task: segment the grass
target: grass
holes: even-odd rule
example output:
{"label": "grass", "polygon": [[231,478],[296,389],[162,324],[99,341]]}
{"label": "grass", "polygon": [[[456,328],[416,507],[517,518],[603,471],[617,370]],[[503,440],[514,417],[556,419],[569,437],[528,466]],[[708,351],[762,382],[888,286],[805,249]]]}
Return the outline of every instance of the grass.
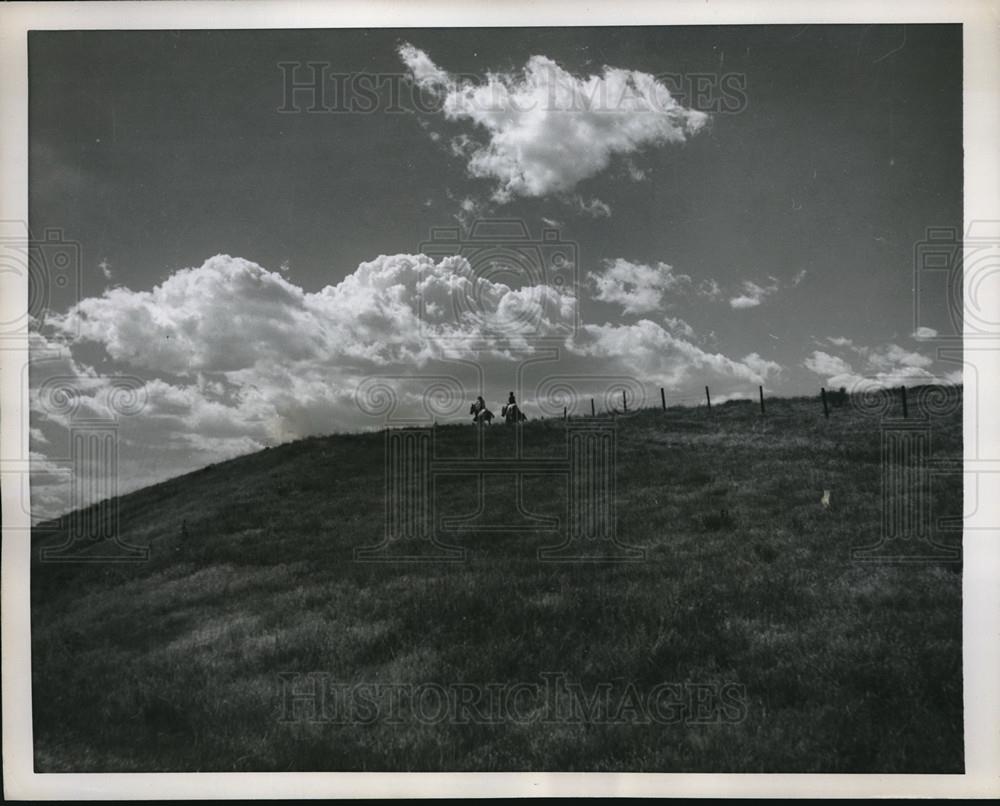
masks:
{"label": "grass", "polygon": [[[490,477],[481,516],[441,536],[469,551],[460,563],[372,564],[354,562],[354,548],[377,544],[384,534],[384,434],[313,437],[207,468],[121,498],[120,535],[130,543],[150,546],[150,559],[140,564],[39,564],[38,547],[63,541],[59,532],[37,534],[31,575],[35,762],[37,771],[567,770],[789,772],[962,772],[961,563],[862,563],[851,560],[851,548],[875,542],[882,526],[879,423],[845,406],[824,419],[817,399],[773,400],[762,418],[752,402],[732,402],[705,409],[648,410],[616,419],[618,538],[647,552],[641,563],[558,564],[538,561],[537,549],[561,542],[560,531],[533,528],[515,508],[513,477]],[[515,685],[557,672],[587,693],[633,686],[642,696],[664,682],[691,688],[736,685],[742,704],[738,720],[703,725],[684,718],[642,725],[641,720],[417,720],[409,702],[397,725],[382,717],[361,725],[299,719],[285,722],[281,674],[319,674],[336,683]],[[524,506],[534,514],[566,517],[566,481],[539,475],[524,484]],[[476,513],[479,500],[475,478],[442,479],[437,498],[441,518]],[[524,442],[534,456],[559,456],[565,449],[564,424],[556,420],[525,423]],[[961,411],[931,419],[933,458],[962,457]],[[962,514],[961,478],[942,475],[930,485],[935,517]],[[463,456],[474,450],[477,429],[462,424],[434,430],[438,455]],[[484,434],[487,456],[510,455],[513,431],[493,424]],[[475,524],[524,524],[524,528],[480,532]],[[532,694],[521,710],[544,707]]]}

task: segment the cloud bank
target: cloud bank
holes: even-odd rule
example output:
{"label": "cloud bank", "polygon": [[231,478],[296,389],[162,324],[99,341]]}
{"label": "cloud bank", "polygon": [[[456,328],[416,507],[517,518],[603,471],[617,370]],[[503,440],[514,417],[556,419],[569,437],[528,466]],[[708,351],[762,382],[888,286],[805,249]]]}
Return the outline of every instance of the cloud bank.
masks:
{"label": "cloud bank", "polygon": [[[575,288],[544,285],[513,286],[476,273],[464,256],[382,255],[361,264],[340,283],[310,292],[282,274],[236,256],[216,255],[197,267],[181,269],[148,291],[117,287],[81,301],[61,316],[53,316],[32,337],[32,447],[43,461],[56,461],[75,417],[110,417],[115,395],[127,394],[135,410],[120,418],[123,491],[279,442],[310,435],[382,426],[385,419],[358,395],[372,379],[383,379],[392,390],[396,416],[428,416],[428,389],[443,378],[451,385],[450,398],[431,413],[437,418],[462,420],[461,404],[482,391],[491,400],[512,388],[516,369],[526,357],[552,355],[539,377],[573,376],[593,394],[613,378],[632,377],[636,384],[673,390],[697,382],[725,386],[758,383],[781,372],[781,366],[756,354],[735,358],[702,349],[689,325],[679,319],[618,324],[579,323]],[[644,293],[663,294],[670,284],[689,282],[665,269]],[[533,385],[524,391],[524,404],[532,417],[545,411]],[[59,495],[45,485],[38,487],[38,501],[58,510]],[[634,263],[624,276],[645,276]],[[643,308],[641,293],[633,302]]]}

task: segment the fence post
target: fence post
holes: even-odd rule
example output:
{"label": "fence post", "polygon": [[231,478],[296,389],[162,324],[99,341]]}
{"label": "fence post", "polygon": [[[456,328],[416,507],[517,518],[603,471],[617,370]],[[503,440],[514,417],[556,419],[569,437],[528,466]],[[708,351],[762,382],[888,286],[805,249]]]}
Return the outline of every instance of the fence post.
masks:
{"label": "fence post", "polygon": [[665,391],[663,387],[662,386],[660,390],[661,392],[661,401],[662,407],[665,412],[666,409],[665,395]]}
{"label": "fence post", "polygon": [[564,406],[564,421],[568,420],[567,419],[567,407]]}
{"label": "fence post", "polygon": [[829,412],[827,398],[825,391],[825,388],[821,388],[821,398],[823,406],[824,411],[824,415],[827,419],[829,416]]}
{"label": "fence post", "polygon": [[626,415],[628,411],[627,406],[627,401],[626,392],[623,388],[622,394],[623,400],[623,406],[624,412]]}
{"label": "fence post", "polygon": [[592,417],[596,416],[594,399],[592,397],[591,402],[591,407]]}
{"label": "fence post", "polygon": [[710,411],[711,408],[711,402],[709,388],[708,386],[705,387],[707,406]]}
{"label": "fence post", "polygon": [[906,391],[905,385],[901,386],[903,418],[908,418],[908,409]]}
{"label": "fence post", "polygon": [[759,388],[760,408],[762,416],[765,414],[765,406],[763,390],[762,384]]}

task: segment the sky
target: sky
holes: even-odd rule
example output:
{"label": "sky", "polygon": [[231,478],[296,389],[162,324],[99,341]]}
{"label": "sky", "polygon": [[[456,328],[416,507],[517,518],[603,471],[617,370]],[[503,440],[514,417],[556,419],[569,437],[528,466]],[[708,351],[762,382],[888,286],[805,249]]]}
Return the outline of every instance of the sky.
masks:
{"label": "sky", "polygon": [[32,506],[50,515],[70,506],[66,473],[70,428],[80,420],[113,417],[118,433],[120,492],[290,439],[384,425],[467,420],[468,402],[480,393],[495,411],[514,389],[530,418],[608,408],[625,392],[633,407],[669,402],[696,405],[709,384],[715,400],[755,396],[758,384],[774,395],[815,394],[823,387],[960,382],[960,365],[937,357],[938,341],[955,328],[945,317],[915,318],[914,309],[943,309],[945,290],[928,286],[914,305],[915,256],[929,228],[962,228],[961,26],[792,26],[230,31],[33,32],[29,37],[30,226],[36,237],[51,229],[74,257],[69,283],[47,283],[47,309],[32,322]]}

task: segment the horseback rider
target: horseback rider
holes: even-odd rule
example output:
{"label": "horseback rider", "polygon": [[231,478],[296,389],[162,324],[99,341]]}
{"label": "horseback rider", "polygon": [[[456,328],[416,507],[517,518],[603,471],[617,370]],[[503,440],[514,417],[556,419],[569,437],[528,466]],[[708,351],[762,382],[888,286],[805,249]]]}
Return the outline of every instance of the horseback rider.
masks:
{"label": "horseback rider", "polygon": [[472,407],[473,420],[478,421],[482,412],[487,408],[483,397],[479,395]]}
{"label": "horseback rider", "polygon": [[507,424],[520,422],[526,419],[518,407],[514,393],[510,391],[507,404],[503,406],[501,413]]}
{"label": "horseback rider", "polygon": [[494,416],[492,412],[488,409],[482,396],[478,396],[476,401],[470,405],[470,413],[473,417],[475,423],[480,423],[490,424]]}

